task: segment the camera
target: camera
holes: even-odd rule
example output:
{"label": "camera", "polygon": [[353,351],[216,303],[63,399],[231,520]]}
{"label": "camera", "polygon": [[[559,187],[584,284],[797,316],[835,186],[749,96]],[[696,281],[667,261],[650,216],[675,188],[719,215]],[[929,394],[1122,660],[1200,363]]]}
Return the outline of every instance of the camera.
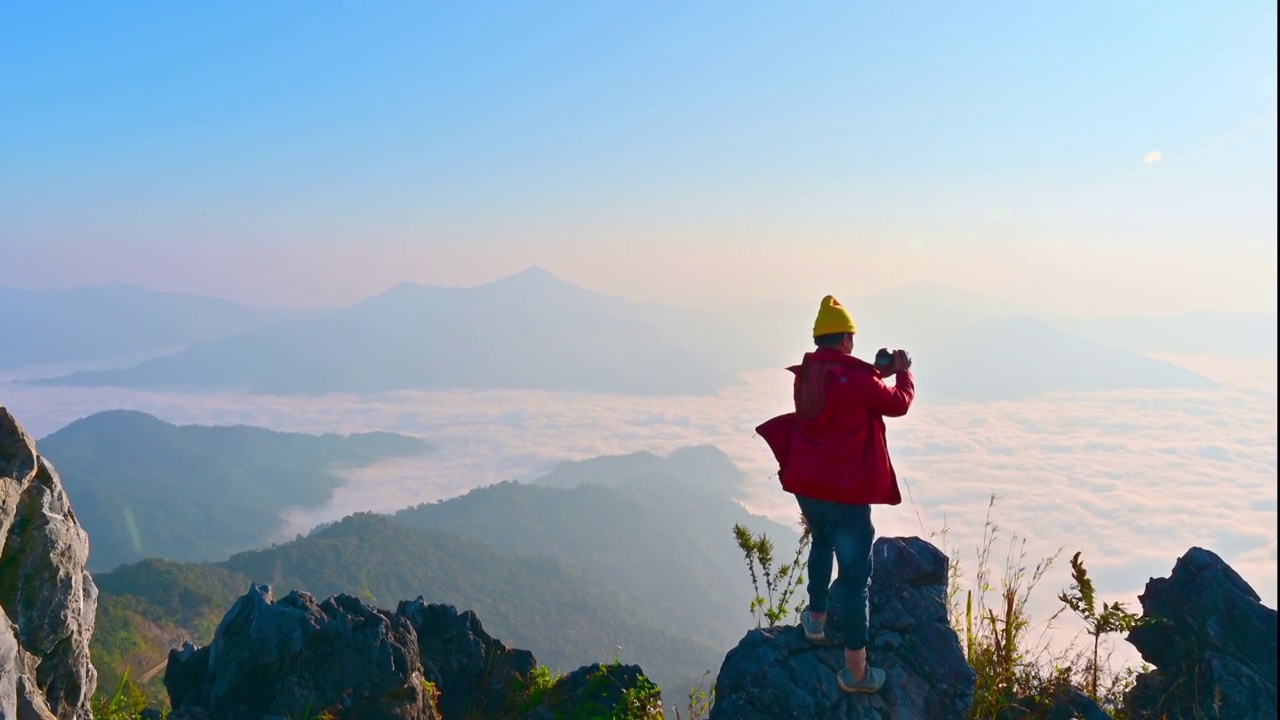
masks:
{"label": "camera", "polygon": [[[880,348],[875,357],[874,365],[879,371],[884,371],[893,366],[894,358],[894,354],[899,350],[890,350],[886,348]],[[909,369],[911,364],[909,354],[906,357],[906,365],[904,369]]]}

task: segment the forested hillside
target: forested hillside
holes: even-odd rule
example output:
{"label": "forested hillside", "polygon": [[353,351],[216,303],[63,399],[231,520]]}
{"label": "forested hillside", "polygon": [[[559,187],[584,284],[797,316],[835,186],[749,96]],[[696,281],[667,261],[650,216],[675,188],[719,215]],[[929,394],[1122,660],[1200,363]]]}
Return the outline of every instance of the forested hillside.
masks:
{"label": "forested hillside", "polygon": [[196,561],[217,561],[235,552],[267,545],[281,528],[280,512],[289,507],[322,505],[342,482],[336,467],[365,465],[387,457],[425,453],[431,448],[420,439],[388,433],[370,433],[346,436],[287,433],[246,426],[176,426],[144,413],[120,410],[99,413],[77,421],[39,441],[40,452],[56,465],[80,518],[92,540],[89,568],[95,572],[151,557]]}

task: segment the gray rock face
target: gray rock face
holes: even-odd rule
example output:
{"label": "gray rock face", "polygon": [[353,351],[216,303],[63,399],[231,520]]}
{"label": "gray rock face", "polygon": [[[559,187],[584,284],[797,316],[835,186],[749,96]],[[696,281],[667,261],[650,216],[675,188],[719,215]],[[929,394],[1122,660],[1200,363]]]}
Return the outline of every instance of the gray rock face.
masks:
{"label": "gray rock face", "polygon": [[1125,696],[1131,717],[1138,719],[1245,718],[1252,720],[1275,720],[1277,716],[1277,610],[1263,606],[1258,595],[1229,565],[1212,552],[1195,546],[1177,561],[1169,578],[1151,578],[1139,598],[1146,624],[1130,633],[1129,640],[1155,669],[1138,677],[1135,687]]}
{"label": "gray rock face", "polygon": [[470,611],[459,613],[450,605],[428,604],[420,596],[417,600],[399,603],[397,614],[408,619],[417,636],[420,658],[426,678],[441,691],[438,706],[443,717],[447,719],[495,715],[504,708],[514,677],[528,675],[537,665],[530,651],[509,648],[486,633],[475,614]]}
{"label": "gray rock face", "polygon": [[196,652],[189,646],[171,652],[164,681],[176,716],[196,716],[201,711],[209,716],[234,720],[258,720],[267,716],[310,717],[325,711],[344,717],[407,720],[437,718],[428,698],[414,630],[407,618],[371,607],[350,596],[334,596],[319,604],[307,593],[293,592],[276,602],[267,586],[255,585],[233,605],[218,627],[211,645]]}
{"label": "gray rock face", "polygon": [[840,627],[841,599],[833,587],[828,612],[825,644],[811,644],[798,626],[782,626],[752,630],[728,653],[717,677],[711,720],[753,720],[761,718],[784,720],[941,720],[966,717],[973,700],[975,675],[966,662],[958,637],[948,623],[946,609],[947,559],[936,547],[918,538],[880,538],[874,543],[874,569],[870,594],[871,611],[869,661],[887,672],[886,685],[875,695],[847,695],[840,690],[834,677],[844,663]]}
{"label": "gray rock face", "polygon": [[[520,715],[510,702],[521,681],[537,667],[530,652],[509,648],[486,633],[473,612],[457,612],[452,606],[426,603],[422,598],[400,603],[395,612],[375,608],[351,596],[339,595],[318,603],[307,593],[293,592],[276,602],[267,586],[254,584],[227,612],[208,647],[187,646],[171,651],[164,681],[174,710],[171,720],[209,718],[240,720],[281,717],[312,717],[326,710],[337,717],[367,720],[477,720]],[[527,717],[556,717],[562,706],[593,697],[585,688],[608,689],[596,701],[607,717],[628,689],[647,683],[637,667],[619,666],[589,678],[579,689],[581,671],[567,675],[545,693],[545,702],[522,712]]]}
{"label": "gray rock face", "polygon": [[97,605],[97,589],[85,568],[89,551],[88,537],[79,523],[53,466],[38,454],[34,443],[5,407],[0,409],[0,610],[0,719],[21,718],[91,719],[90,702],[98,680],[88,654]]}

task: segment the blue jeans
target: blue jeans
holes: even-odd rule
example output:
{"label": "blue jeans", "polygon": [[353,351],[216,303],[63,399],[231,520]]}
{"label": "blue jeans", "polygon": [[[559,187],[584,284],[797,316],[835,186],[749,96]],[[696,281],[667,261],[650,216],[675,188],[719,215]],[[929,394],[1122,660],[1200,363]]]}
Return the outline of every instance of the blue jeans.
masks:
{"label": "blue jeans", "polygon": [[820,613],[826,612],[833,565],[833,555],[839,566],[839,574],[836,581],[840,594],[840,623],[846,650],[864,649],[869,643],[869,610],[868,593],[873,566],[872,547],[874,536],[870,505],[854,505],[796,496],[811,533],[811,545],[808,563],[809,611]]}

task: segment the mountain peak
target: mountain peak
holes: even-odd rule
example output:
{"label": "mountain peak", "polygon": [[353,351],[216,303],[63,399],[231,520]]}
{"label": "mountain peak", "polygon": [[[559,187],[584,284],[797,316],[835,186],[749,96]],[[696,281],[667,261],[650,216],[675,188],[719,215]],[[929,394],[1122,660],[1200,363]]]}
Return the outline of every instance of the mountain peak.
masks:
{"label": "mountain peak", "polygon": [[536,264],[531,264],[526,269],[515,275],[515,277],[556,278],[553,274],[541,266]]}
{"label": "mountain peak", "polygon": [[[541,266],[534,264],[517,273],[478,286],[474,289],[504,293],[516,292],[523,295],[528,293],[549,294],[570,297],[591,292],[555,275]],[[564,295],[570,292],[574,295]]]}
{"label": "mountain peak", "polygon": [[513,284],[526,285],[569,284],[541,266],[534,264],[517,273],[492,282],[491,285],[504,285]]}

